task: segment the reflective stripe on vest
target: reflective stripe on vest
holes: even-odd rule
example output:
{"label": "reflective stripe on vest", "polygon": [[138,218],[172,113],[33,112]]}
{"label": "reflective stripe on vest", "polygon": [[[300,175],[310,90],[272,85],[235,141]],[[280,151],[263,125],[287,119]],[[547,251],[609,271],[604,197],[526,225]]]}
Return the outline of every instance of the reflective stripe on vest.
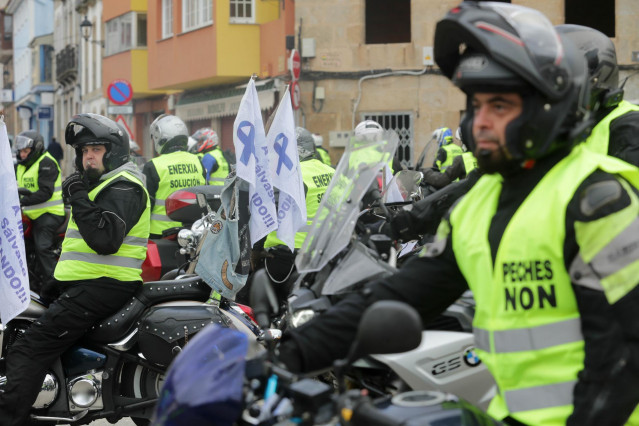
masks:
{"label": "reflective stripe on vest", "polygon": [[613,120],[631,111],[639,111],[639,106],[630,103],[626,101],[621,101],[619,105],[600,121],[597,124],[593,129],[591,133],[584,143],[593,151],[607,156],[609,148],[610,125]]}
{"label": "reflective stripe on vest", "polygon": [[178,190],[194,186],[203,185],[206,183],[203,176],[203,168],[199,159],[196,155],[183,151],[179,151],[162,155],[151,160],[154,164],[159,177],[158,189],[155,195],[155,200],[151,216],[151,233],[160,235],[165,230],[174,227],[182,226],[180,222],[172,221],[167,215],[165,207],[165,200],[169,195]]}
{"label": "reflective stripe on vest", "polygon": [[[315,159],[300,162],[303,181],[307,189],[306,197],[307,221],[306,225],[296,232],[294,245],[296,249],[301,248],[308,231],[318,209],[321,199],[325,192],[335,171],[332,167],[326,165],[319,160]],[[280,240],[276,236],[277,231],[272,231],[267,237],[264,246],[266,248],[286,244]]]}
{"label": "reflective stripe on vest", "polygon": [[581,327],[581,322],[579,318],[574,318],[563,321],[529,328],[516,329],[493,331],[492,333],[488,330],[478,328],[474,328],[473,332],[475,339],[476,347],[487,352],[491,351],[490,343],[492,334],[493,347],[492,351],[496,353],[506,353],[537,350],[559,345],[576,342],[582,340]]}
{"label": "reflective stripe on vest", "polygon": [[208,181],[209,185],[223,185],[225,180],[229,173],[229,165],[224,156],[221,150],[217,148],[207,153],[214,157],[219,167],[216,171],[210,174]]}
{"label": "reflective stripe on vest", "polygon": [[148,193],[142,181],[125,171],[121,171],[89,192],[89,199],[93,201],[102,190],[118,180],[127,180],[140,186],[146,195],[146,207],[138,221],[125,236],[122,244],[116,253],[109,255],[100,255],[90,248],[83,238],[72,215],[65,236],[62,246],[62,252],[54,273],[55,278],[61,281],[72,281],[94,279],[104,277],[111,278],[121,281],[141,281],[142,265],[146,256],[147,247],[150,225],[150,203]]}
{"label": "reflective stripe on vest", "polygon": [[455,157],[463,154],[462,148],[454,143],[450,143],[450,144],[442,146],[441,148],[446,151],[446,158],[444,162],[437,160],[436,164],[440,171],[443,172],[452,164]]}
{"label": "reflective stripe on vest", "polygon": [[[508,415],[525,424],[564,424],[572,411],[572,390],[578,374],[583,368],[584,348],[579,311],[563,256],[565,233],[565,212],[579,185],[597,169],[621,176],[639,188],[639,170],[617,159],[592,153],[581,144],[550,170],[527,197],[512,217],[501,239],[494,262],[488,237],[491,223],[497,208],[503,178],[499,175],[484,175],[453,210],[450,217],[453,249],[460,269],[476,298],[475,335],[478,355],[490,370],[499,388],[499,393],[491,403],[488,413],[501,420]],[[617,235],[608,234],[606,242],[614,240]]]}
{"label": "reflective stripe on vest", "polygon": [[18,165],[16,172],[16,178],[18,186],[28,189],[33,193],[39,190],[38,180],[39,176],[39,167],[40,163],[45,157],[53,161],[57,168],[58,174],[54,186],[53,192],[50,198],[45,202],[29,206],[24,206],[22,210],[27,217],[31,219],[36,219],[43,214],[48,213],[60,216],[65,216],[62,197],[61,184],[61,176],[60,167],[57,161],[46,151],[28,169],[23,165]]}

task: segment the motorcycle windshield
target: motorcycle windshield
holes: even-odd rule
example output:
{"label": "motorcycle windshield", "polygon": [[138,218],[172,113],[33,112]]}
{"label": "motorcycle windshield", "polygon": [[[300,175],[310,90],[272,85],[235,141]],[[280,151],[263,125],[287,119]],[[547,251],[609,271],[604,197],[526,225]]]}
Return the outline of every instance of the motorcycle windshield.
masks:
{"label": "motorcycle windshield", "polygon": [[352,137],[337,166],[336,171],[324,195],[302,247],[298,253],[295,263],[299,272],[313,272],[321,269],[338,253],[348,245],[360,211],[360,202],[383,166],[391,161],[398,143],[399,138],[394,131],[385,131],[382,135],[375,138],[357,137]]}

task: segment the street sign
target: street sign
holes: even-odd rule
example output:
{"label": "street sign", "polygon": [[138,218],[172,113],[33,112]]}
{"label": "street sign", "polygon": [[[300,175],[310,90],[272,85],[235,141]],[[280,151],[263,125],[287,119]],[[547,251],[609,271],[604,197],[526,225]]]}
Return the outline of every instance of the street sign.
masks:
{"label": "street sign", "polygon": [[37,116],[39,120],[52,120],[53,111],[53,107],[51,106],[39,106],[37,109]]}
{"label": "street sign", "polygon": [[299,52],[295,49],[293,49],[289,58],[289,68],[293,81],[295,81],[299,79],[301,72],[301,58]]}
{"label": "street sign", "polygon": [[133,106],[131,105],[121,105],[117,106],[113,105],[109,105],[108,107],[107,105],[107,113],[110,114],[114,115],[123,114],[133,114]]}
{"label": "street sign", "polygon": [[130,102],[133,96],[133,90],[131,85],[128,81],[124,80],[113,80],[108,87],[107,91],[107,95],[110,101],[117,105],[123,105]]}
{"label": "street sign", "polygon": [[300,108],[301,98],[301,90],[298,82],[294,80],[291,84],[291,96],[292,106],[294,110],[296,110]]}
{"label": "street sign", "polygon": [[123,116],[122,115],[118,115],[115,120],[115,122],[122,125],[127,133],[129,137],[129,140],[132,141],[134,140],[134,135]]}

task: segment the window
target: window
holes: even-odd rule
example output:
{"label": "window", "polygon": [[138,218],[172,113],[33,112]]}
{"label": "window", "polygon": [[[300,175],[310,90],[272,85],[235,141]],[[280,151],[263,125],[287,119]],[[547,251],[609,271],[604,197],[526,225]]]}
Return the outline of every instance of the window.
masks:
{"label": "window", "polygon": [[230,0],[230,23],[255,23],[254,0]]}
{"label": "window", "polygon": [[565,0],[565,23],[587,26],[598,30],[609,37],[615,37],[615,1],[585,0]]}
{"label": "window", "polygon": [[396,156],[403,166],[408,167],[412,165],[413,159],[413,118],[412,113],[400,112],[394,113],[368,113],[362,114],[362,120],[373,120],[380,124],[384,129],[393,130],[399,135],[399,142],[396,153]]}
{"label": "window", "polygon": [[137,36],[137,40],[136,47],[147,47],[147,14],[137,14],[137,26],[136,30]]}
{"label": "window", "polygon": [[147,41],[146,32],[147,22],[147,18],[146,14],[139,14],[135,12],[131,12],[110,20],[106,22],[106,50],[105,55],[107,56],[129,50],[133,48],[146,47]]}
{"label": "window", "polygon": [[53,58],[53,54],[54,48],[50,45],[40,45],[40,61],[41,59],[40,68],[40,82],[44,83],[48,82],[52,82]]}
{"label": "window", "polygon": [[365,5],[365,44],[404,43],[411,42],[411,15],[410,0],[366,0]]}
{"label": "window", "polygon": [[12,38],[12,16],[10,15],[4,15],[3,23],[4,25],[4,39],[7,40],[11,40]]}
{"label": "window", "polygon": [[199,28],[212,23],[212,4],[213,0],[183,0],[182,4],[183,8],[182,13],[182,31],[184,32]]}
{"label": "window", "polygon": [[173,0],[162,0],[162,38],[167,38],[173,35]]}

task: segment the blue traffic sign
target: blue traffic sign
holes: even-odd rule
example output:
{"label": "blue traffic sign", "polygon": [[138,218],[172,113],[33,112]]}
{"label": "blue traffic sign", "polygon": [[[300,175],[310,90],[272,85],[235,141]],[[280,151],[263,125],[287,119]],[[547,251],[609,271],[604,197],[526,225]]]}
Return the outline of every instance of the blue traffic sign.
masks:
{"label": "blue traffic sign", "polygon": [[110,101],[117,105],[122,105],[130,102],[133,96],[133,90],[131,85],[128,81],[124,80],[115,80],[108,86],[107,93],[108,97]]}

